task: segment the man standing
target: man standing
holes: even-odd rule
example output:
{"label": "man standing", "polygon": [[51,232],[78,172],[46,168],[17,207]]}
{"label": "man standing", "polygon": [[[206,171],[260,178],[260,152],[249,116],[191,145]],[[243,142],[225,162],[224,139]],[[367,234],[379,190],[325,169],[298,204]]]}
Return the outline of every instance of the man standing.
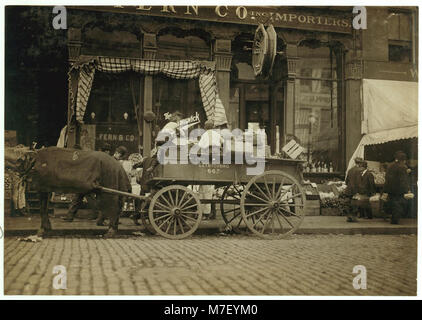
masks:
{"label": "man standing", "polygon": [[397,151],[394,156],[395,162],[391,164],[387,170],[385,178],[384,190],[383,191],[388,194],[388,207],[390,208],[392,216],[391,221],[392,224],[398,224],[400,217],[402,217],[404,213],[406,202],[404,196],[410,189],[408,178],[406,162],[406,154],[401,151]]}
{"label": "man standing", "polygon": [[359,207],[360,217],[362,218],[364,217],[368,219],[372,219],[372,210],[369,199],[371,196],[375,195],[376,191],[376,187],[374,177],[372,173],[368,170],[366,161],[362,161],[361,166],[363,170],[360,177],[358,187],[358,193],[361,198],[359,201]]}
{"label": "man standing", "polygon": [[346,183],[347,187],[344,194],[346,199],[347,205],[349,207],[348,212],[347,218],[347,222],[357,222],[356,214],[357,215],[358,208],[354,200],[352,199],[358,192],[359,181],[360,181],[363,170],[362,165],[363,159],[358,156],[355,160],[355,166],[350,169],[346,177]]}

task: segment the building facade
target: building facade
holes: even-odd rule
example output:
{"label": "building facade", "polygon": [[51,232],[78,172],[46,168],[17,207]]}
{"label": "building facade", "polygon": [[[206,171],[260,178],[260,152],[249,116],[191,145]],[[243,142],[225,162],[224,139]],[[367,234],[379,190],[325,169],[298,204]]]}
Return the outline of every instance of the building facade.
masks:
{"label": "building facade", "polygon": [[[417,81],[417,13],[415,8],[367,7],[367,30],[355,30],[352,25],[353,16],[352,7],[274,7],[214,6],[210,7],[192,6],[140,6],[136,7],[117,6],[113,7],[67,7],[69,61],[71,66],[81,66],[94,57],[127,59],[123,61],[143,61],[170,62],[193,61],[202,67],[210,65],[215,74],[219,100],[224,108],[228,128],[262,128],[266,131],[271,152],[276,153],[292,137],[304,147],[309,161],[315,166],[332,168],[329,175],[344,175],[348,162],[362,138],[362,84],[364,78],[407,81]],[[77,143],[91,149],[100,149],[106,142],[115,145],[125,144],[132,152],[149,153],[154,136],[165,121],[164,114],[178,110],[187,117],[198,114],[202,124],[210,116],[204,108],[203,88],[196,78],[169,76],[169,74],[145,72],[125,72],[124,68],[108,72],[95,72],[83,114],[78,113],[77,95],[81,88],[77,80],[70,82],[68,117],[70,146]],[[258,23],[274,26],[277,38],[276,55],[271,75],[265,78],[255,76],[252,64],[254,38]]]}

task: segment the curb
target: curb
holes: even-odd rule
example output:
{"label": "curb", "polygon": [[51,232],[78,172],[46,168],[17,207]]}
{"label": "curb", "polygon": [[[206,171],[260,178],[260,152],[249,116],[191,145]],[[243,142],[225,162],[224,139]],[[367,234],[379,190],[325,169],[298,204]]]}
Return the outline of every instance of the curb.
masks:
{"label": "curb", "polygon": [[[390,228],[385,227],[363,228],[356,227],[351,229],[339,228],[302,228],[296,231],[295,234],[300,235],[359,235],[357,234],[366,235],[417,235],[417,227],[388,227]],[[107,232],[107,228],[99,228],[93,229],[87,228],[89,229],[52,229],[50,236],[98,236],[103,235]],[[37,229],[14,229],[12,230],[5,230],[5,237],[36,235]],[[213,227],[198,228],[194,234],[195,235],[215,235],[221,232],[220,226]],[[138,229],[123,229],[119,230],[119,235],[139,237],[138,235],[134,235],[134,232],[141,232],[145,234],[145,237],[156,236],[151,234],[143,228]]]}

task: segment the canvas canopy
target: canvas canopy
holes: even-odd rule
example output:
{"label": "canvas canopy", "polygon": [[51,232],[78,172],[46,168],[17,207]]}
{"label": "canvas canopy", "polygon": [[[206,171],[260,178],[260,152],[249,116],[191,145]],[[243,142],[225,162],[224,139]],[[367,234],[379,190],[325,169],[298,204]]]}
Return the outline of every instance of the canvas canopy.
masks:
{"label": "canvas canopy", "polygon": [[363,136],[359,144],[349,162],[348,171],[354,164],[355,157],[364,157],[364,146],[378,144],[398,140],[418,137],[418,83],[414,82],[363,79],[363,111],[362,132]]}
{"label": "canvas canopy", "polygon": [[215,62],[199,61],[169,61],[147,60],[123,58],[81,56],[79,60],[73,64],[69,72],[69,77],[71,96],[71,103],[73,107],[76,99],[76,120],[82,124],[96,71],[111,73],[119,73],[131,71],[147,75],[153,75],[162,74],[168,77],[176,79],[198,79],[203,105],[208,119],[212,119],[215,125],[221,125],[227,123],[226,113],[223,105],[218,93],[217,87],[215,67]]}

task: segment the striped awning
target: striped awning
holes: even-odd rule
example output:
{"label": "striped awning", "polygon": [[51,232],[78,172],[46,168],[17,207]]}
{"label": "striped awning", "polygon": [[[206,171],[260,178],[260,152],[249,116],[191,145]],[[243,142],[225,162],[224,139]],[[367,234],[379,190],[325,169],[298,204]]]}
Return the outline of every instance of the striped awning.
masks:
{"label": "striped awning", "polygon": [[[81,60],[73,64],[69,73],[69,79],[71,84],[71,77],[75,74],[74,70],[78,70],[79,78],[77,83],[76,102],[76,120],[82,123],[85,112],[88,102],[96,69],[97,71],[111,73],[118,73],[132,71],[148,75],[162,74],[168,77],[176,79],[194,79],[198,78],[202,101],[208,119],[212,119],[216,126],[222,125],[227,123],[227,119],[224,107],[218,93],[217,87],[215,66],[215,62],[193,61],[170,61],[148,60],[106,57],[82,57]],[[71,92],[72,105],[74,105],[75,94],[70,84]]]}

